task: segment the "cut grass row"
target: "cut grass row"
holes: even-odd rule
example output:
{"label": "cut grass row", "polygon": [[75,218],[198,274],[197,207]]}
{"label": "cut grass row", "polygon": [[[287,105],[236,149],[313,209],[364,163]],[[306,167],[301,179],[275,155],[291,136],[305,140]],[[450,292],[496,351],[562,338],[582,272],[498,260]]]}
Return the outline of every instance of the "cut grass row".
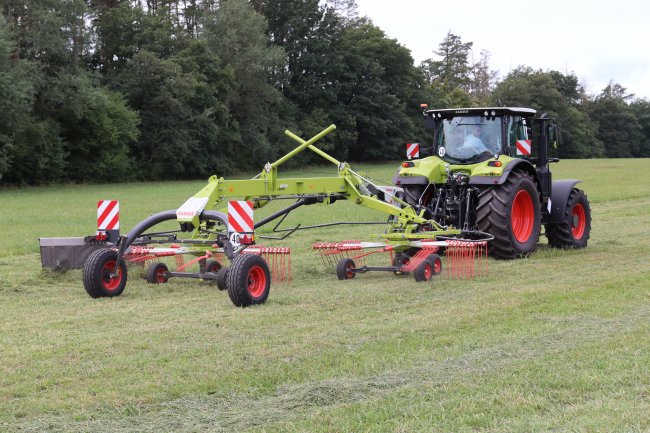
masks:
{"label": "cut grass row", "polygon": [[[339,227],[301,233],[281,243],[293,247],[293,284],[274,286],[266,305],[243,310],[234,308],[226,295],[205,282],[174,280],[163,286],[149,286],[132,273],[127,289],[120,298],[92,300],[84,293],[78,270],[60,275],[39,270],[36,237],[93,233],[96,198],[120,198],[125,229],[152,212],[175,207],[202,186],[202,182],[40,188],[0,192],[3,224],[8,202],[46,211],[51,223],[68,231],[62,234],[36,218],[32,230],[23,227],[32,217],[15,215],[16,230],[1,229],[11,248],[0,260],[0,430],[17,431],[507,431],[647,431],[650,427],[650,267],[650,175],[647,160],[567,161],[554,166],[554,178],[580,177],[593,205],[593,233],[588,249],[563,252],[545,247],[526,260],[490,262],[490,276],[470,281],[439,279],[430,284],[418,284],[410,277],[395,278],[392,274],[366,274],[342,283],[313,257],[311,242],[357,238],[377,233],[378,227]],[[334,220],[377,219],[376,215],[346,203],[303,209],[291,221],[330,222]],[[396,164],[362,167],[374,176],[389,179]],[[21,237],[29,238],[29,247],[22,249]],[[87,200],[89,209],[75,213]]]}

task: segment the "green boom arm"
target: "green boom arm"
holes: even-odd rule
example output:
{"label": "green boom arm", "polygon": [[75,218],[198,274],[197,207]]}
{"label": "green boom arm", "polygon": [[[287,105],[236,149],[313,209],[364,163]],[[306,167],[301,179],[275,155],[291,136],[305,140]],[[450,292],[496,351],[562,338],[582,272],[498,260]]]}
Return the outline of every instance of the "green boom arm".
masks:
{"label": "green boom arm", "polygon": [[[345,197],[357,204],[396,217],[385,237],[395,240],[410,238],[431,238],[433,234],[457,234],[458,230],[446,230],[433,221],[425,219],[409,205],[401,200],[397,199],[403,207],[395,206],[380,200],[373,196],[362,193],[360,188],[366,180],[359,174],[353,171],[347,163],[339,161],[315,146],[313,144],[337,128],[333,124],[307,141],[286,130],[286,135],[298,142],[299,146],[274,162],[266,164],[263,171],[251,180],[227,180],[211,175],[207,185],[194,195],[191,200],[205,204],[202,210],[213,210],[223,206],[224,199],[241,198],[245,200],[257,199],[256,206],[260,207],[277,197],[290,196],[320,196],[325,197],[324,203],[329,203],[327,196]],[[278,168],[282,163],[308,148],[338,167],[337,177],[297,178],[278,178]],[[199,211],[192,214],[178,215],[178,222],[183,223],[192,223],[194,227],[199,227]],[[417,234],[413,233],[420,224],[429,224],[434,231],[427,234]]]}

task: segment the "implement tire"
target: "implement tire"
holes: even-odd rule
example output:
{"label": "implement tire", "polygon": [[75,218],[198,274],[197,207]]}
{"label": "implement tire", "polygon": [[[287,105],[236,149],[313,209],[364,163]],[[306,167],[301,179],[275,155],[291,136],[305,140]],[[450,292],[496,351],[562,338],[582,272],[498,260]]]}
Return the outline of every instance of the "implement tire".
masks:
{"label": "implement tire", "polygon": [[477,211],[477,224],[480,231],[489,233],[495,237],[489,244],[489,254],[496,258],[505,259],[512,259],[525,256],[536,250],[541,226],[540,207],[539,195],[535,183],[529,174],[521,171],[513,171],[502,185],[486,188],[481,191],[479,195]]}
{"label": "implement tire", "polygon": [[442,263],[440,257],[436,254],[430,254],[414,269],[413,274],[416,282],[421,282],[430,281],[432,277],[441,273],[442,267]]}
{"label": "implement tire", "polygon": [[216,274],[216,284],[218,289],[222,291],[223,290],[227,290],[227,278],[229,271],[230,267],[225,267],[220,269],[219,269]]}
{"label": "implement tire", "polygon": [[84,263],[83,272],[83,281],[85,290],[91,298],[110,297],[119,296],[124,290],[127,280],[127,268],[125,262],[121,259],[119,268],[112,278],[110,274],[114,271],[117,260],[117,252],[111,249],[98,249],[89,255]]}
{"label": "implement tire", "polygon": [[267,263],[262,257],[255,254],[240,254],[232,263],[227,274],[226,283],[229,296],[234,305],[240,307],[247,307],[252,305],[265,303],[269,295],[271,282],[271,275]]}
{"label": "implement tire", "polygon": [[566,249],[573,248],[582,248],[586,247],[590,236],[591,224],[591,215],[589,202],[585,193],[581,189],[573,188],[568,197],[563,216],[563,221],[556,223],[551,223],[546,225],[546,234],[549,244],[554,247]]}
{"label": "implement tire", "polygon": [[206,263],[205,268],[205,272],[215,273],[216,274],[222,267],[220,262],[216,260],[208,260]]}
{"label": "implement tire", "polygon": [[146,281],[150,284],[162,284],[167,283],[169,278],[166,274],[169,270],[166,264],[159,262],[150,264],[148,268],[146,274]]}
{"label": "implement tire", "polygon": [[347,258],[341,258],[337,264],[336,273],[339,280],[343,280],[352,279],[355,277],[356,273],[352,271],[356,266],[354,260]]}

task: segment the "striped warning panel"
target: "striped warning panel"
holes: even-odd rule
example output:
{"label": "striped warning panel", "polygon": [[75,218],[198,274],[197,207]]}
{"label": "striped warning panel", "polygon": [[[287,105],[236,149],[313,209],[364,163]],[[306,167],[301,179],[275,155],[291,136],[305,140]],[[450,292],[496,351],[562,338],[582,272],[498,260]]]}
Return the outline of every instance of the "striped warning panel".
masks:
{"label": "striped warning panel", "polygon": [[517,155],[525,155],[527,156],[531,154],[531,147],[532,141],[530,140],[517,140],[516,143]]}
{"label": "striped warning panel", "polygon": [[239,233],[254,233],[253,206],[253,202],[249,201],[230,201],[228,205],[228,223],[230,228],[229,231]]}
{"label": "striped warning panel", "polygon": [[407,159],[419,158],[419,143],[407,143],[406,148]]}
{"label": "striped warning panel", "polygon": [[115,200],[99,200],[97,207],[97,226],[98,230],[119,230],[119,201]]}

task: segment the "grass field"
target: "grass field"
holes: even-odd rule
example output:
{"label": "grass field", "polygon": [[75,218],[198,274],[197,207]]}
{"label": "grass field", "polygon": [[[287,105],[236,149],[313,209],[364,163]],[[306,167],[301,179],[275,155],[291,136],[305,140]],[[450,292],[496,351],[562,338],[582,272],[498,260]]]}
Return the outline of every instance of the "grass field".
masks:
{"label": "grass field", "polygon": [[[650,159],[565,161],[553,166],[554,178],[580,178],[592,204],[593,230],[586,250],[560,251],[548,248],[542,235],[538,252],[528,258],[514,261],[490,261],[490,276],[468,281],[441,278],[427,284],[385,273],[365,274],[343,283],[311,253],[311,242],[366,238],[381,229],[377,226],[339,227],[301,233],[275,244],[293,247],[293,283],[273,286],[267,304],[245,309],[233,308],[227,295],[203,281],[175,280],[160,286],[147,285],[133,270],[122,297],[93,300],[84,291],[79,270],[61,274],[40,270],[37,237],[80,236],[95,233],[96,200],[115,197],[121,201],[122,228],[126,230],[151,213],[176,207],[204,185],[203,181],[33,188],[0,191],[0,432],[161,432],[234,431],[539,432],[543,431],[618,432],[650,432]],[[312,223],[351,220],[383,221],[384,217],[345,202],[330,206],[302,208],[286,222]],[[376,178],[390,180],[398,163],[358,167]],[[323,168],[315,176],[332,170]]]}

